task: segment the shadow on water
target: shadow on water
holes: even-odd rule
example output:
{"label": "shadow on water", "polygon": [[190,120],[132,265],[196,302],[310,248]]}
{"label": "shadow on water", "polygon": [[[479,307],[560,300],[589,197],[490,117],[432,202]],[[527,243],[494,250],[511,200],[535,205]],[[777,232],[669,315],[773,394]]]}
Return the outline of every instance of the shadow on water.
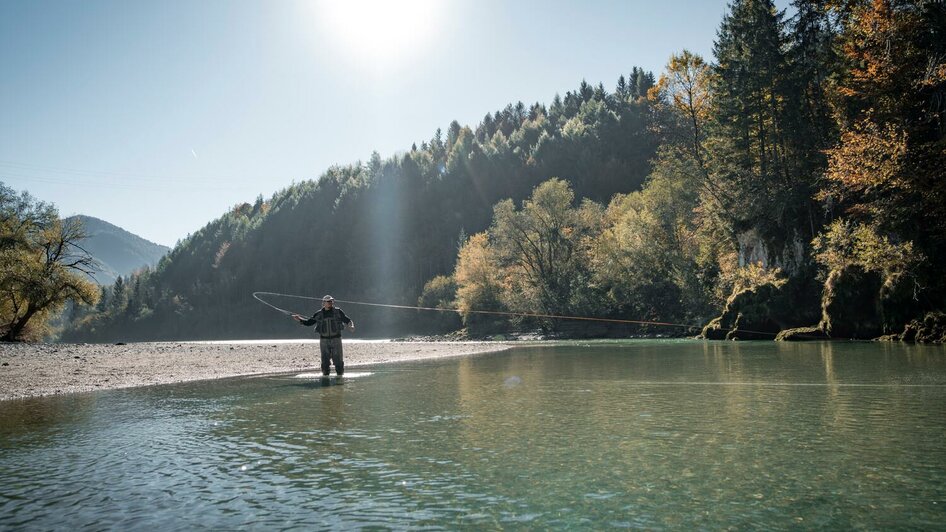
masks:
{"label": "shadow on water", "polygon": [[99,399],[99,395],[92,393],[80,393],[62,396],[42,397],[10,400],[0,403],[0,437],[15,437],[23,435],[31,435],[35,438],[45,434],[50,438],[69,427],[87,421],[92,414]]}

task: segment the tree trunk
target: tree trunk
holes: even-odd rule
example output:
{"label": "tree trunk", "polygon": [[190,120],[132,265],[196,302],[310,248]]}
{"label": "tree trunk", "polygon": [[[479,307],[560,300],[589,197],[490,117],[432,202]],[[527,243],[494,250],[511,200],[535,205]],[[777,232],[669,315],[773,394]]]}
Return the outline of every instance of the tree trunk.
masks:
{"label": "tree trunk", "polygon": [[20,341],[20,335],[29,321],[37,311],[30,303],[23,317],[14,321],[12,326],[0,340],[7,342],[11,342]]}

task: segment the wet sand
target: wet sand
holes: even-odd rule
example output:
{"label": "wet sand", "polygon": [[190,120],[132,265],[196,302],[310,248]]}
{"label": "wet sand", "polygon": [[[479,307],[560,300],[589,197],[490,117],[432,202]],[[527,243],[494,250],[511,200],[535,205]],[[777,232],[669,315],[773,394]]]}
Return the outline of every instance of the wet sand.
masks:
{"label": "wet sand", "polygon": [[[272,342],[152,343],[135,343],[124,345],[99,344],[0,344],[0,400],[220,378],[248,375],[320,370],[318,342]],[[505,350],[508,344],[488,342],[367,342],[345,341],[345,368],[373,364],[458,356]]]}

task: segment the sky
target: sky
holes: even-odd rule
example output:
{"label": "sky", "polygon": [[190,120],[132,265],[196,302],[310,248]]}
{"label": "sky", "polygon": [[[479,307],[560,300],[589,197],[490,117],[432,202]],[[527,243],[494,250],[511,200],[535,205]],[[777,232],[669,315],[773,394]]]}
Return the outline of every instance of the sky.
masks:
{"label": "sky", "polygon": [[716,29],[726,10],[726,0],[546,0],[374,0],[188,0],[0,0],[0,182],[56,205],[61,215],[83,214],[101,218],[159,244],[171,246],[238,204],[269,196],[295,182],[318,178],[329,166],[367,160],[374,150],[386,158],[430,137],[453,120],[473,127],[487,114],[517,101],[547,103],[586,80],[612,90],[618,77],[638,65],[659,75],[670,55],[685,48],[711,58]]}

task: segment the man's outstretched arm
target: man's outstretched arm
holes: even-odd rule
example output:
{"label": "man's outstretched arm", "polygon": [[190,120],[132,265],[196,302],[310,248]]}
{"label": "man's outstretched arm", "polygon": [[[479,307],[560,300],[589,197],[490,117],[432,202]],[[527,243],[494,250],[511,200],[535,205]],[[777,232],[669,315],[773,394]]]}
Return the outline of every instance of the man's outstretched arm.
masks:
{"label": "man's outstretched arm", "polygon": [[304,318],[300,315],[297,314],[293,314],[292,317],[294,319],[304,326],[311,326],[318,322],[317,317],[320,314],[317,312],[310,318]]}

